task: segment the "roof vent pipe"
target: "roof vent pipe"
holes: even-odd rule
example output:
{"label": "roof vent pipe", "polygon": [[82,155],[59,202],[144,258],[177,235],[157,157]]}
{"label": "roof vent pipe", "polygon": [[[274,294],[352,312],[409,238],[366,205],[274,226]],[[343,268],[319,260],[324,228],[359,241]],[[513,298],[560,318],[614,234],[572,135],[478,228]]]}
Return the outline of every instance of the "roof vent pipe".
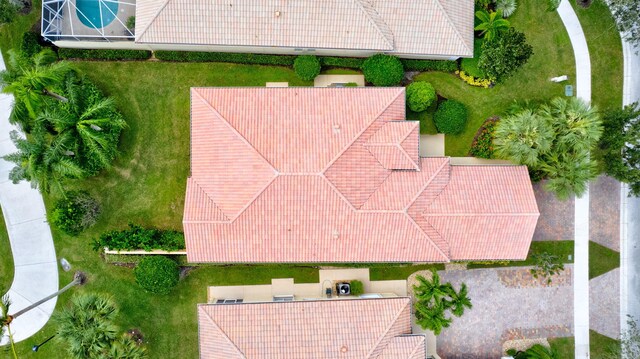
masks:
{"label": "roof vent pipe", "polygon": [[275,11],[275,17],[280,17],[281,13],[280,11]]}

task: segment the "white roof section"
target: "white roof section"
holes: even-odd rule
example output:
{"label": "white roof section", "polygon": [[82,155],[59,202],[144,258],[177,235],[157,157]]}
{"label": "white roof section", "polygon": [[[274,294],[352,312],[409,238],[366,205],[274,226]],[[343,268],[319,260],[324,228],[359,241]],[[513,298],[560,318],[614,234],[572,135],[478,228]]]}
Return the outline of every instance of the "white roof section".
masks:
{"label": "white roof section", "polygon": [[370,50],[389,53],[452,56],[473,56],[473,0],[223,0],[138,0],[136,8],[136,42],[173,44],[302,48],[350,50]]}

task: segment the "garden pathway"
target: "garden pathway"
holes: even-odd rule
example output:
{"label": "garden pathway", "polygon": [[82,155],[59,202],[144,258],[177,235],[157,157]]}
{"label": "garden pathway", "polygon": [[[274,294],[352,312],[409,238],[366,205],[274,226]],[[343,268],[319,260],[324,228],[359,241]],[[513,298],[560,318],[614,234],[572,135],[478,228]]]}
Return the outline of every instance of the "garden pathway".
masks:
{"label": "garden pathway", "polygon": [[530,273],[530,267],[518,267],[445,271],[439,272],[442,282],[450,282],[457,287],[463,282],[467,284],[473,308],[459,318],[453,318],[453,323],[437,337],[437,351],[439,356],[444,359],[481,358],[500,358],[503,344],[506,340],[572,336],[573,328],[573,311],[572,265],[567,265],[565,271],[554,278],[549,286],[543,279],[534,279]]}
{"label": "garden pathway", "polygon": [[[0,202],[8,231],[15,268],[14,280],[7,294],[11,301],[10,313],[14,313],[58,290],[59,282],[55,250],[50,228],[46,220],[46,213],[42,197],[38,190],[31,188],[29,183],[24,181],[15,185],[7,178],[13,164],[0,159]],[[26,339],[40,330],[48,321],[55,307],[56,299],[54,298],[21,316],[12,323],[11,328],[16,342]],[[12,100],[11,96],[0,93],[0,157],[17,150],[9,136],[10,131],[16,129],[8,121]],[[9,339],[3,335],[0,339],[0,344],[5,344]],[[6,69],[0,53],[0,70]]]}
{"label": "garden pathway", "polygon": [[[575,238],[574,257],[574,311],[575,359],[589,358],[590,354],[589,341],[589,280],[588,276],[589,222],[589,193],[588,189],[582,197],[575,197],[575,203],[574,240]],[[576,65],[576,96],[587,102],[591,102],[591,65],[587,42],[581,26],[576,14],[568,0],[562,0],[557,11],[568,33],[573,48]]]}

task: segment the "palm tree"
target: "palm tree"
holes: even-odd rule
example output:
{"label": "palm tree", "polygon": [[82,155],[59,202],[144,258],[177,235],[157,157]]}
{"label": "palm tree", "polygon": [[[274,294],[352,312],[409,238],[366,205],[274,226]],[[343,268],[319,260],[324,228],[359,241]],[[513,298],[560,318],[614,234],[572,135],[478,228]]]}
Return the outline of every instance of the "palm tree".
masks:
{"label": "palm tree", "polygon": [[11,170],[9,177],[15,184],[22,180],[26,180],[31,182],[32,187],[40,189],[43,193],[48,193],[54,184],[63,194],[62,181],[67,178],[83,178],[84,172],[73,158],[73,154],[66,146],[64,138],[55,138],[41,131],[33,132],[29,139],[24,139],[20,137],[16,131],[11,131],[11,138],[19,151],[2,157],[8,161],[13,162],[17,165]]}
{"label": "palm tree", "polygon": [[74,277],[72,281],[64,287],[56,292],[28,306],[13,314],[8,314],[11,303],[7,295],[3,296],[0,302],[0,333],[6,328],[9,338],[15,359],[17,357],[14,346],[13,338],[13,334],[11,333],[10,326],[13,321],[20,316],[37,307],[53,298],[58,296],[75,286],[84,284],[86,281],[86,277],[84,273],[78,271],[74,273]]}
{"label": "palm tree", "polygon": [[557,152],[577,152],[590,151],[598,142],[603,132],[602,122],[596,108],[589,105],[579,98],[573,97],[568,100],[566,98],[558,97],[552,100],[550,104],[541,106],[540,115],[546,118],[552,125],[556,133],[556,142]]}
{"label": "palm tree", "polygon": [[468,288],[465,283],[462,283],[459,291],[456,292],[452,286],[451,289],[450,296],[451,298],[449,306],[452,314],[456,316],[456,317],[460,317],[464,314],[465,308],[471,309],[473,307],[470,299],[468,296]]}
{"label": "palm tree", "polygon": [[91,172],[109,167],[117,152],[118,141],[121,130],[126,127],[126,123],[122,117],[116,110],[113,100],[108,98],[93,96],[92,85],[77,77],[74,73],[70,73],[64,86],[64,92],[69,96],[69,104],[54,104],[51,109],[44,112],[38,117],[37,122],[41,123],[46,127],[52,127],[53,131],[66,149],[76,155],[85,170]]}
{"label": "palm tree", "polygon": [[475,15],[481,22],[473,29],[477,31],[481,31],[481,35],[484,35],[484,41],[490,41],[497,37],[501,33],[509,29],[511,26],[509,21],[503,18],[501,10],[494,12],[489,12],[483,9],[476,12]]}
{"label": "palm tree", "polygon": [[586,192],[590,180],[594,179],[597,175],[597,163],[589,157],[588,152],[578,153],[574,153],[554,154],[547,156],[540,168],[548,179],[546,185],[547,190],[554,192],[559,199],[563,200],[567,199],[574,194],[580,196]]}
{"label": "palm tree", "polygon": [[58,340],[64,341],[72,357],[77,358],[95,358],[108,352],[117,337],[117,328],[113,323],[117,314],[117,309],[114,303],[110,298],[94,294],[75,295],[71,300],[71,305],[63,309],[53,317],[58,326]]}
{"label": "palm tree", "polygon": [[45,49],[30,59],[26,58],[12,50],[9,51],[9,70],[0,71],[0,87],[4,93],[10,93],[14,95],[16,104],[14,108],[17,112],[10,117],[12,121],[21,125],[26,132],[30,131],[28,118],[23,118],[25,114],[32,119],[36,117],[39,111],[43,106],[48,97],[60,101],[67,102],[66,98],[55,92],[66,76],[72,70],[68,62],[55,62],[56,56],[51,49]]}
{"label": "palm tree", "polygon": [[432,270],[431,280],[428,280],[424,277],[420,275],[416,275],[416,279],[419,283],[419,286],[413,285],[413,289],[417,300],[422,302],[429,303],[433,302],[438,303],[442,302],[444,298],[448,295],[449,291],[447,288],[447,285],[442,285],[440,282],[440,278],[436,271]]}
{"label": "palm tree", "polygon": [[434,332],[435,335],[439,335],[443,328],[449,327],[453,319],[445,317],[445,306],[444,302],[439,302],[431,303],[423,301],[417,301],[415,304],[415,310],[416,322],[424,329],[428,329]]}
{"label": "palm tree", "polygon": [[534,344],[533,346],[524,351],[517,351],[514,349],[507,350],[507,354],[513,356],[514,359],[560,359],[559,355],[555,349],[548,348],[540,344]]}
{"label": "palm tree", "polygon": [[530,109],[525,109],[513,115],[502,119],[497,123],[494,134],[495,153],[499,157],[515,161],[517,163],[529,166],[538,166],[542,155],[548,152],[551,148],[553,141],[554,133],[548,121],[543,117],[538,115]]}
{"label": "palm tree", "polygon": [[142,347],[137,344],[129,335],[126,334],[122,336],[117,341],[113,342],[107,353],[100,354],[99,359],[143,359],[147,357],[146,350]]}

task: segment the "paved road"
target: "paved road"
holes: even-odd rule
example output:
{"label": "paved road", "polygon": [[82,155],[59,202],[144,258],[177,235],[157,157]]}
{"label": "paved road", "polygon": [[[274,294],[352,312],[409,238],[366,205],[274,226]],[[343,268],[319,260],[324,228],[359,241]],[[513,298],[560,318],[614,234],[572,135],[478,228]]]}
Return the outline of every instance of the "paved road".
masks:
{"label": "paved road", "polygon": [[[26,182],[15,185],[8,179],[8,174],[13,164],[0,159],[0,202],[8,231],[15,267],[14,280],[8,294],[11,301],[10,313],[14,313],[58,290],[59,282],[54,244],[49,226],[46,220],[46,213],[41,194]],[[56,299],[52,299],[18,318],[14,321],[11,328],[16,342],[26,339],[39,331],[48,321],[55,307]],[[0,156],[17,151],[9,137],[9,132],[15,128],[9,124],[8,119],[13,97],[0,93]],[[0,71],[6,67],[0,53]],[[7,336],[1,336],[0,345],[7,342]]]}

